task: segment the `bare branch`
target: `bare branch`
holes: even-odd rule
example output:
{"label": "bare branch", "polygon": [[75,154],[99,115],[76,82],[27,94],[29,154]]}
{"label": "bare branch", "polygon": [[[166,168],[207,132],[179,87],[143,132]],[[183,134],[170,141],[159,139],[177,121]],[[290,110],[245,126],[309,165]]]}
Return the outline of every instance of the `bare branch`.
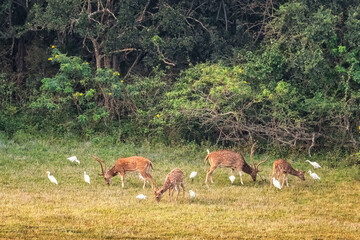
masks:
{"label": "bare branch", "polygon": [[110,14],[113,18],[117,20],[116,16],[107,8],[105,8],[101,10],[98,10],[89,14],[88,15],[89,20],[91,18],[95,15],[99,13],[104,13],[106,12]]}

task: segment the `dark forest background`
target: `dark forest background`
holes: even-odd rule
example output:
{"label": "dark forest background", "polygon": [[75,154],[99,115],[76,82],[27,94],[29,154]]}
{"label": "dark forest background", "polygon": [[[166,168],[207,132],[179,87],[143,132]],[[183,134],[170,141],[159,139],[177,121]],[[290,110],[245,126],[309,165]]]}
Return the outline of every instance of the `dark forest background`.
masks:
{"label": "dark forest background", "polygon": [[0,0],[0,130],[11,136],[20,131],[31,133],[58,135],[74,135],[90,138],[99,134],[113,136],[119,140],[138,141],[144,139],[166,142],[209,142],[213,144],[236,145],[256,141],[268,146],[277,146],[309,152],[339,149],[349,152],[358,152],[360,129],[360,2],[355,0],[299,0],[295,1],[267,0],[195,0],[191,1],[141,0],[37,0]]}

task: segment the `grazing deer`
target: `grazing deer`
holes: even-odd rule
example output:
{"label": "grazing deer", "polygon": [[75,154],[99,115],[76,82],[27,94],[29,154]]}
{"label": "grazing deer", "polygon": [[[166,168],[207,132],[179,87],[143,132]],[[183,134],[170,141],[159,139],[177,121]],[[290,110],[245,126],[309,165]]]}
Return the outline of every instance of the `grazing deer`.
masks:
{"label": "grazing deer", "polygon": [[204,160],[205,164],[208,159],[210,164],[210,168],[207,173],[205,181],[206,186],[209,176],[212,183],[213,182],[212,174],[217,167],[225,167],[230,168],[233,170],[237,170],[240,176],[241,184],[243,184],[242,175],[242,171],[248,174],[252,177],[253,181],[256,181],[257,173],[260,172],[258,169],[261,164],[268,160],[267,159],[262,161],[255,165],[253,158],[254,148],[256,144],[255,143],[252,145],[250,157],[253,163],[253,167],[247,164],[243,156],[239,153],[227,150],[216,151],[208,154]]}
{"label": "grazing deer", "polygon": [[[283,179],[281,187],[283,187],[285,181],[286,179],[286,183],[288,187],[289,186],[288,181],[288,174],[290,174],[298,177],[302,180],[304,181],[305,179],[304,177],[305,171],[301,171],[293,169],[293,168],[289,162],[283,159],[277,159],[273,164],[273,168],[272,179],[277,173],[277,177],[280,182],[280,177],[283,177]],[[271,187],[271,183],[270,181],[270,185]]]}
{"label": "grazing deer", "polygon": [[136,171],[143,177],[144,181],[143,188],[145,188],[146,180],[150,180],[152,189],[155,185],[155,184],[153,179],[149,172],[150,172],[150,168],[154,169],[153,168],[152,162],[148,159],[139,156],[135,156],[123,158],[119,158],[111,169],[108,170],[104,161],[95,156],[92,157],[100,163],[101,168],[102,172],[99,176],[103,176],[108,185],[110,185],[111,178],[119,174],[120,174],[122,182],[122,187],[124,187],[125,178],[126,172],[132,171]]}
{"label": "grazing deer", "polygon": [[174,190],[177,190],[178,193],[176,199],[176,201],[180,193],[180,186],[182,187],[183,191],[183,197],[185,197],[185,193],[184,180],[184,174],[182,170],[178,168],[175,168],[167,175],[164,184],[160,190],[156,190],[154,193],[157,201],[158,203],[161,199],[163,194],[168,190],[169,190],[169,201],[172,201],[173,193],[174,195]]}

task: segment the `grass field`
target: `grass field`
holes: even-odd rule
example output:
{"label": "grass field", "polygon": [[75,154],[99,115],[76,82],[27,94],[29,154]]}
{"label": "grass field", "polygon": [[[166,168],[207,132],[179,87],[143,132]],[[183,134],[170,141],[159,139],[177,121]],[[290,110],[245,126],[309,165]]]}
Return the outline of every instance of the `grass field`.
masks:
{"label": "grass field", "polygon": [[[214,183],[208,189],[204,184],[205,174],[208,166],[203,163],[207,150],[191,144],[173,148],[162,145],[150,144],[113,144],[105,139],[100,139],[84,142],[73,140],[61,140],[50,138],[33,139],[29,136],[25,137],[16,137],[12,140],[8,140],[0,134],[0,239],[200,239],[360,239],[360,173],[359,166],[330,168],[325,159],[318,161],[324,168],[315,171],[321,178],[321,182],[316,182],[306,173],[306,182],[290,175],[289,179],[290,187],[279,190],[269,186],[269,180],[263,182],[259,179],[254,183],[249,175],[243,174],[244,185],[241,185],[237,174],[234,185],[229,182],[230,169],[217,169],[214,173]],[[161,186],[167,173],[175,167],[181,167],[187,176],[193,171],[197,171],[198,175],[192,183],[186,176],[186,197],[170,203],[166,192],[159,205],[154,199],[153,192],[148,184],[143,190],[142,183],[135,173],[128,174],[125,184],[125,188],[121,189],[121,181],[119,177],[114,178],[110,187],[106,186],[105,181],[99,175],[101,166],[90,157],[93,154],[105,160],[109,166],[115,163],[116,159],[121,156],[141,155],[152,160],[155,169],[151,172],[158,186]],[[303,158],[293,162],[293,167],[305,170],[314,170]],[[273,159],[262,165],[263,175],[269,178]],[[46,170],[58,179],[59,185],[54,185],[48,180]],[[70,162],[65,158],[75,155],[82,161],[80,165]],[[83,180],[84,169],[91,176],[91,185],[86,184]],[[148,198],[142,202],[135,198],[140,193],[145,194]],[[191,188],[196,194],[195,200],[190,200],[188,192]],[[254,161],[259,161],[260,157],[256,155]],[[249,163],[249,154],[244,154]]]}

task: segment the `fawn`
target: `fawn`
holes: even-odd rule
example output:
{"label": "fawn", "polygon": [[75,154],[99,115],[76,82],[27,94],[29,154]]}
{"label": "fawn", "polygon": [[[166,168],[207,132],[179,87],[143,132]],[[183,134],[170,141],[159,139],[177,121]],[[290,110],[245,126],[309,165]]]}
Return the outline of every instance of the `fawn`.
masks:
{"label": "fawn", "polygon": [[[280,181],[280,177],[283,177],[283,179],[281,187],[283,187],[285,181],[286,181],[286,185],[289,186],[288,181],[288,174],[290,174],[298,177],[302,180],[304,181],[305,179],[304,177],[305,171],[301,171],[297,170],[294,169],[289,162],[283,159],[277,159],[273,164],[273,170],[272,177],[275,177],[276,173],[279,181]],[[271,186],[271,182],[270,180],[270,184]]]}
{"label": "fawn", "polygon": [[176,199],[176,201],[180,193],[180,186],[182,187],[183,191],[183,197],[185,197],[184,177],[184,174],[182,170],[178,168],[175,168],[167,175],[163,186],[158,190],[154,192],[156,200],[158,203],[161,199],[163,194],[168,190],[169,190],[169,201],[172,201],[172,198],[175,190],[177,190],[178,194],[177,193]]}

